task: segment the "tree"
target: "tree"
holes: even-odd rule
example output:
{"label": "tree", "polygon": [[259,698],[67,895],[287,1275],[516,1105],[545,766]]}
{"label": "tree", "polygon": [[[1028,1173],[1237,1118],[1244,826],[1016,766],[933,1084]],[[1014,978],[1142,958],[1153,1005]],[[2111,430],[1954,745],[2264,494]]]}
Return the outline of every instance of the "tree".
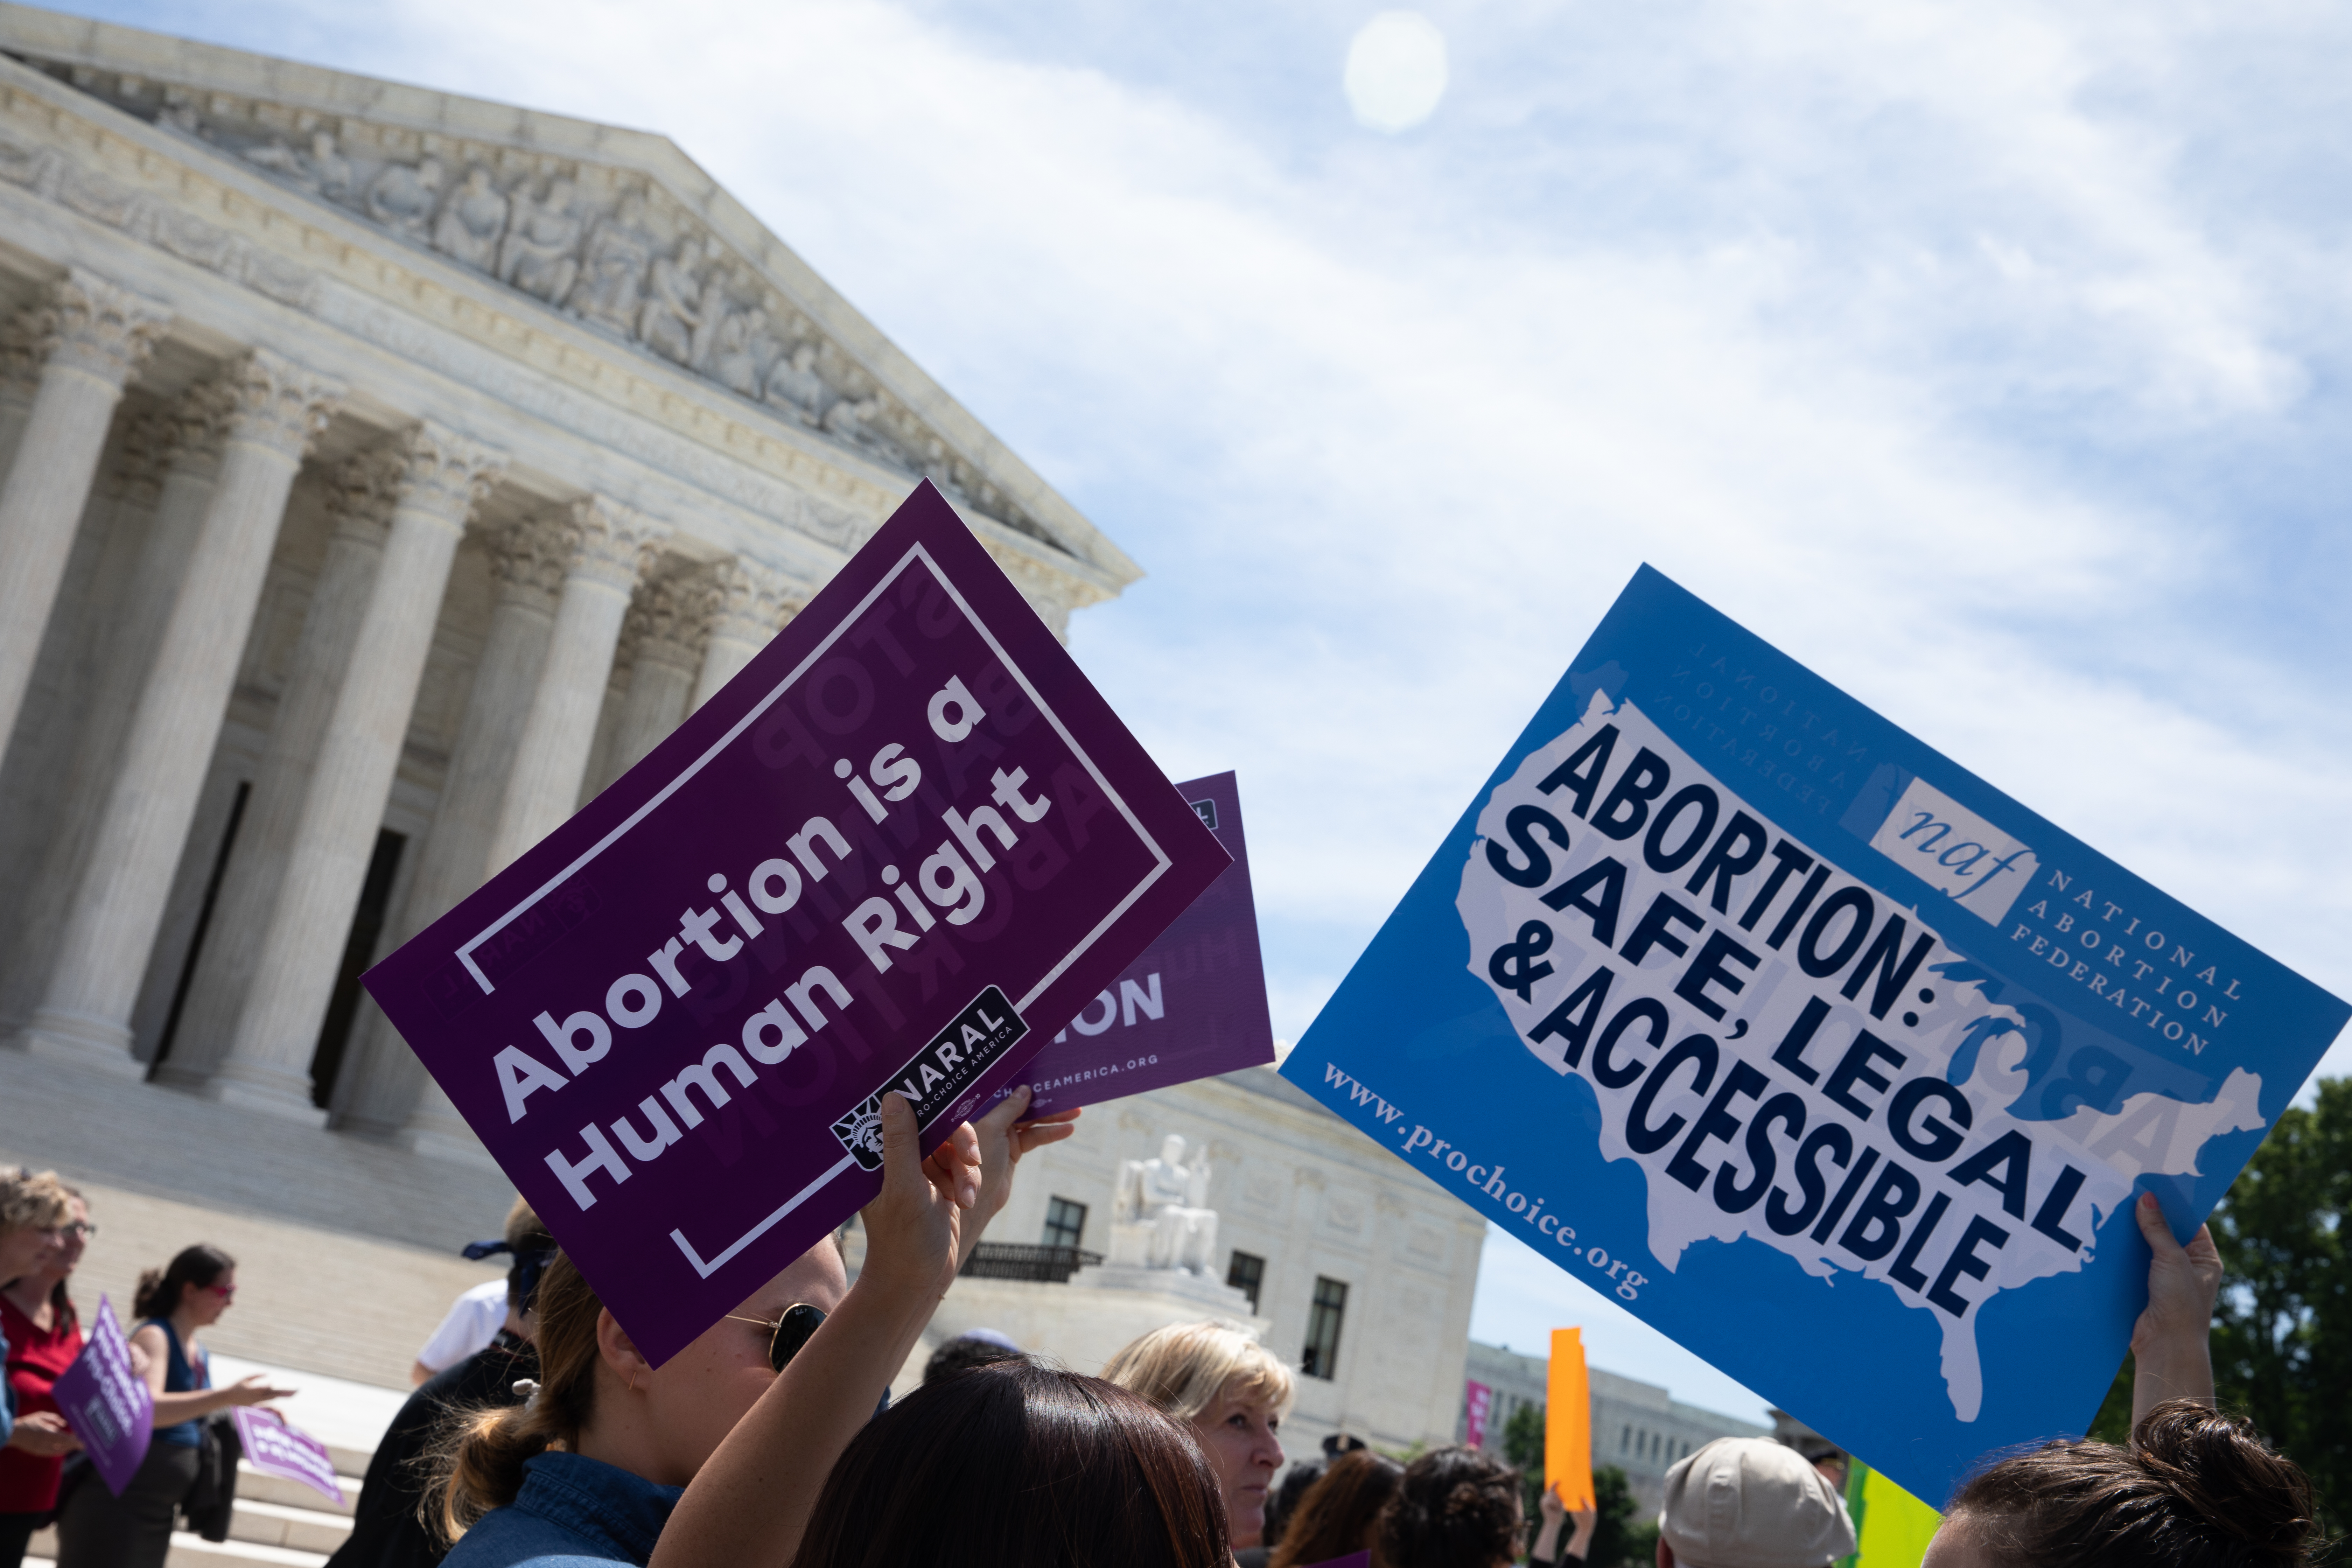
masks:
{"label": "tree", "polygon": [[1526,1518],[1531,1521],[1539,1519],[1539,1500],[1546,1482],[1545,1456],[1548,1406],[1523,1403],[1514,1410],[1505,1425],[1502,1444],[1505,1459],[1520,1469],[1522,1477],[1522,1499]]}
{"label": "tree", "polygon": [[1639,1510],[1622,1469],[1612,1465],[1594,1470],[1593,1484],[1599,1517],[1586,1568],[1649,1568],[1654,1563],[1658,1531],[1654,1519],[1638,1520]]}
{"label": "tree", "polygon": [[[2209,1222],[2225,1268],[2212,1331],[2217,1393],[2223,1408],[2244,1412],[2273,1443],[2307,1471],[2319,1493],[2323,1518],[2336,1530],[2352,1523],[2352,1405],[2344,1392],[2352,1386],[2352,1259],[2347,1259],[2345,1217],[2352,1200],[2352,1078],[2321,1081],[2314,1108],[2284,1110]],[[2091,1436],[2112,1442],[2128,1441],[2132,1367],[2127,1358],[2102,1406]]]}

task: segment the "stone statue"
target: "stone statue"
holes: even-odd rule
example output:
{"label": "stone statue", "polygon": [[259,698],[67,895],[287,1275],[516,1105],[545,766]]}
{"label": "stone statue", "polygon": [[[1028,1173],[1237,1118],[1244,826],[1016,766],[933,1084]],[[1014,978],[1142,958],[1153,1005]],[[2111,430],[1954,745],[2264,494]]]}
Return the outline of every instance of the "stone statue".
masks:
{"label": "stone statue", "polygon": [[774,340],[766,332],[767,311],[756,305],[744,311],[729,314],[719,327],[712,348],[710,374],[739,395],[755,398],[759,395],[761,350],[774,347]]}
{"label": "stone statue", "polygon": [[1204,1158],[1189,1166],[1183,1162],[1187,1141],[1173,1133],[1163,1141],[1160,1155],[1150,1160],[1121,1162],[1112,1215],[1110,1263],[1147,1268],[1175,1269],[1213,1279],[1218,1214],[1205,1206],[1211,1171]]}
{"label": "stone statue", "polygon": [[572,312],[625,335],[632,335],[637,323],[641,280],[654,250],[653,237],[644,226],[646,205],[642,195],[633,192],[624,196],[614,212],[598,218],[588,233],[578,278],[564,303]]}
{"label": "stone statue", "polygon": [[551,303],[560,302],[570,291],[581,270],[575,253],[585,226],[583,217],[572,209],[576,189],[572,181],[560,177],[550,180],[544,197],[535,201],[521,186],[513,193],[513,215],[499,254],[497,275],[499,279]]}
{"label": "stone statue", "polygon": [[701,286],[687,362],[690,368],[707,375],[715,374],[714,363],[719,340],[729,323],[740,316],[729,296],[730,269],[718,265],[719,247],[714,240],[708,249],[713,263]]}
{"label": "stone statue", "polygon": [[435,247],[457,260],[486,271],[491,270],[508,222],[509,200],[491,184],[488,171],[478,166],[470,170],[460,185],[448,195],[435,224],[431,239]]}
{"label": "stone statue", "polygon": [[781,356],[772,364],[762,395],[766,402],[796,416],[803,424],[814,425],[829,395],[827,384],[813,369],[820,348],[814,341],[804,341],[787,357]]}
{"label": "stone statue", "polygon": [[697,270],[705,259],[701,241],[691,235],[679,239],[674,258],[656,256],[647,277],[645,300],[640,312],[637,337],[646,347],[681,364],[692,364],[695,329],[705,320],[698,297],[701,288]]}
{"label": "stone statue", "polygon": [[825,432],[846,443],[871,450],[883,450],[883,443],[877,435],[869,429],[868,425],[881,411],[882,404],[880,395],[870,394],[862,399],[841,398],[827,407],[818,424]]}
{"label": "stone statue", "polygon": [[309,153],[299,153],[281,138],[273,138],[268,144],[246,149],[242,154],[247,160],[331,198],[341,200],[349,196],[353,172],[349,162],[339,153],[332,134],[322,131],[312,133]]}
{"label": "stone statue", "polygon": [[396,163],[385,165],[369,187],[365,198],[366,210],[377,222],[412,237],[425,240],[437,203],[445,173],[438,159],[427,156],[414,167]]}

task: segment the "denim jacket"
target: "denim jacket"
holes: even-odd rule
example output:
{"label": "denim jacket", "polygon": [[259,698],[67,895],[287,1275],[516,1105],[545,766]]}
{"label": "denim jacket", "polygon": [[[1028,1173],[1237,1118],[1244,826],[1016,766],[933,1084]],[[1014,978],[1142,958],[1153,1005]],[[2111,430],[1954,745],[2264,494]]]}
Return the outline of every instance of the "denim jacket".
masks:
{"label": "denim jacket", "polygon": [[579,1568],[614,1563],[646,1565],[683,1489],[656,1484],[616,1467],[572,1453],[541,1454],[526,1462],[524,1481],[514,1502],[488,1512],[466,1533],[444,1563],[448,1568]]}

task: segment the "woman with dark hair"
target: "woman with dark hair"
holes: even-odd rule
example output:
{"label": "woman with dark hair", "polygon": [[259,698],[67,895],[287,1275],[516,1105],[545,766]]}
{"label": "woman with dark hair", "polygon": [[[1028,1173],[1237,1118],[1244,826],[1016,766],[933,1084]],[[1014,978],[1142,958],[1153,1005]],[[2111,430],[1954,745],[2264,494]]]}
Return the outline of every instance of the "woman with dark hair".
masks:
{"label": "woman with dark hair", "polygon": [[1404,1469],[1398,1489],[1379,1516],[1373,1559],[1383,1568],[1501,1568],[1516,1560],[1523,1520],[1519,1471],[1475,1449],[1453,1445],[1423,1454]]}
{"label": "woman with dark hair", "polygon": [[1116,1384],[1021,1361],[980,1367],[919,1391],[865,1428],[834,1466],[793,1563],[793,1568],[899,1568],[903,1564],[952,1563],[983,1568],[1227,1568],[1231,1562],[1219,1481],[1186,1426]]}
{"label": "woman with dark hair", "polygon": [[1330,1464],[1304,1494],[1286,1521],[1269,1568],[1303,1568],[1371,1548],[1381,1511],[1398,1489],[1404,1469],[1395,1461],[1368,1449],[1347,1453]]}
{"label": "woman with dark hair", "polygon": [[1996,1463],[1965,1482],[1946,1508],[1944,1523],[1929,1548],[1922,1568],[2300,1568],[2309,1562],[2318,1535],[2313,1490],[2300,1468],[2267,1447],[2247,1423],[2189,1399],[2161,1404],[2138,1424],[2131,1447],[2060,1439]]}
{"label": "woman with dark hair", "polygon": [[2216,1410],[2209,1334],[2222,1266],[2209,1232],[2201,1227],[2185,1247],[2176,1240],[2155,1196],[2143,1194],[2135,1215],[2151,1253],[2147,1305],[2134,1327],[2134,1431],[2130,1447],[2063,1439],[1999,1460],[1963,1483],[1948,1505],[1925,1564],[1945,1568],[2301,1568],[2320,1543],[2313,1490],[2300,1468],[2265,1445],[2248,1423]]}
{"label": "woman with dark hair", "polygon": [[161,1568],[170,1550],[173,1514],[198,1475],[202,1418],[218,1410],[289,1396],[295,1391],[268,1385],[257,1373],[223,1389],[211,1387],[208,1357],[196,1336],[227,1310],[236,1289],[234,1259],[215,1247],[199,1244],[182,1250],[164,1270],[147,1270],[140,1277],[133,1310],[143,1321],[130,1341],[146,1358],[145,1376],[152,1394],[154,1428],[145,1460],[120,1498],[101,1484],[77,1486],[58,1519],[58,1568]]}

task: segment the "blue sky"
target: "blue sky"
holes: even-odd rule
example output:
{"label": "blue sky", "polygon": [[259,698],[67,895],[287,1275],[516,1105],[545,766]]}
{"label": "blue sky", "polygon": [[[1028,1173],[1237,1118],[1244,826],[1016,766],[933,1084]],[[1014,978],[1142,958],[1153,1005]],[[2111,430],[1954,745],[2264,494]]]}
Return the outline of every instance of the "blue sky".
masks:
{"label": "blue sky", "polygon": [[[1909,0],[1432,4],[1451,80],[1428,122],[1393,136],[1358,124],[1340,89],[1343,57],[1376,5],[716,0],[387,0],[368,5],[124,2],[70,6],[114,20],[670,134],[1147,568],[1144,582],[1076,620],[1073,649],[1174,776],[1236,767],[1248,812],[1279,1036],[1295,1038],[1633,567],[1645,559],[2039,810],[2340,994],[2352,992],[2352,852],[2343,829],[2352,743],[2345,372],[2352,354],[2352,141],[2339,106],[2352,12],[2288,2],[1930,5]],[[1476,1332],[1533,1350],[1555,1322],[1585,1321],[1595,1363],[1668,1384],[1681,1398],[1752,1415],[1754,1397],[1496,1235],[1482,1276]]]}

